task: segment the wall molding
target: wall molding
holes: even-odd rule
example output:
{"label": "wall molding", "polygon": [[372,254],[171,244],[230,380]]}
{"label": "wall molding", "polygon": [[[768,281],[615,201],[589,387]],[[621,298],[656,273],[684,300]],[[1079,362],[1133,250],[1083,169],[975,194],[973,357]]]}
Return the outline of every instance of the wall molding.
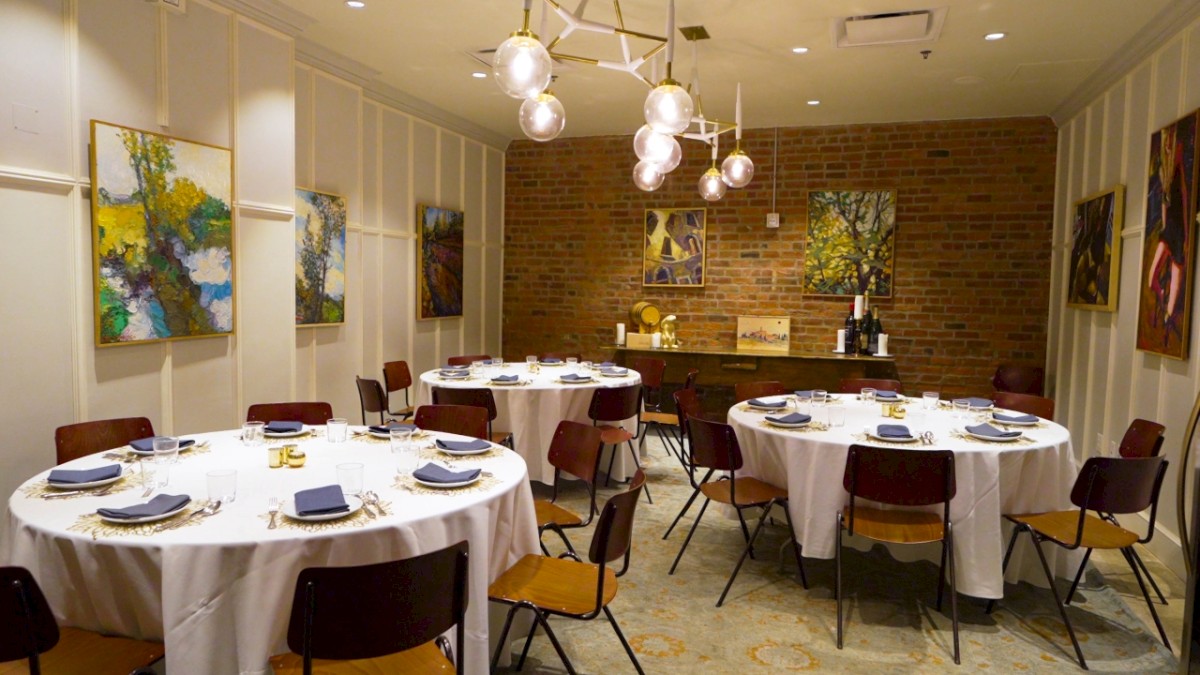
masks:
{"label": "wall molding", "polygon": [[235,201],[235,207],[242,216],[266,219],[269,220],[292,220],[295,216],[294,206],[287,206],[244,200]]}
{"label": "wall molding", "polygon": [[292,37],[299,35],[317,20],[276,0],[210,0],[213,2]]}
{"label": "wall molding", "polygon": [[83,184],[81,180],[75,177],[65,174],[8,166],[0,166],[0,184],[15,187],[62,195],[68,194],[76,187]]}

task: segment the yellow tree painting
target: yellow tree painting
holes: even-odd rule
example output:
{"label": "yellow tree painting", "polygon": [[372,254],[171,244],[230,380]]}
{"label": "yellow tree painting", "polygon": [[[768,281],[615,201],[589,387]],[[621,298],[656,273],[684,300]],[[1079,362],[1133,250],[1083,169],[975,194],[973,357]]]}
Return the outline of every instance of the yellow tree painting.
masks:
{"label": "yellow tree painting", "polygon": [[805,264],[804,293],[818,295],[855,295],[867,293],[874,297],[891,297],[893,290],[894,249],[896,192],[891,190],[870,191],[809,191],[808,196],[808,225]]}

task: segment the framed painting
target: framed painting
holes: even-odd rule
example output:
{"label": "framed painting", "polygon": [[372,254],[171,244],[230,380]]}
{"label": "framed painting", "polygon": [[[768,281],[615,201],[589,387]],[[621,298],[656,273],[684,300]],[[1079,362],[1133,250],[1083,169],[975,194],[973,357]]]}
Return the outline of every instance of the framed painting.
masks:
{"label": "framed painting", "polygon": [[643,286],[678,286],[703,287],[705,283],[706,235],[706,209],[647,209],[645,213],[644,232]]}
{"label": "framed painting", "polygon": [[463,268],[464,221],[463,212],[442,208],[419,205],[417,216],[418,244],[418,319],[436,319],[463,316]]}
{"label": "framed painting", "polygon": [[1072,245],[1069,264],[1067,307],[1115,312],[1119,286],[1120,257],[1124,186],[1118,185],[1075,202],[1072,225]]}
{"label": "framed painting", "polygon": [[296,255],[295,317],[297,325],[307,326],[339,324],[345,322],[345,249],[347,210],[345,199],[340,196],[297,188],[296,193],[295,215]]}
{"label": "framed painting", "polygon": [[790,317],[777,317],[738,316],[737,321],[737,337],[736,348],[740,351],[755,351],[788,352],[790,347]]}
{"label": "framed painting", "polygon": [[893,292],[894,240],[896,217],[896,190],[814,190],[807,193],[808,222],[803,289],[804,294],[830,296],[851,296],[869,293],[873,298],[890,298]]}
{"label": "framed painting", "polygon": [[1188,358],[1192,296],[1194,281],[1197,190],[1196,143],[1198,112],[1194,112],[1151,135],[1146,213],[1141,266],[1143,277],[1138,283],[1139,297],[1136,349],[1178,359]]}
{"label": "framed painting", "polygon": [[233,272],[232,163],[229,149],[92,120],[90,129],[95,336],[97,346],[228,335],[234,331],[234,283]]}

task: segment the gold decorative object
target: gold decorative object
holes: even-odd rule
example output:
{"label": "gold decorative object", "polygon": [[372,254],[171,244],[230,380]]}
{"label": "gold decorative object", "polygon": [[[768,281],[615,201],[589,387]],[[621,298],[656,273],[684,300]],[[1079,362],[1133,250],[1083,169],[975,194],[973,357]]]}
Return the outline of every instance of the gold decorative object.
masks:
{"label": "gold decorative object", "polygon": [[659,326],[662,334],[661,345],[664,348],[679,348],[679,343],[676,335],[677,323],[677,317],[672,314],[664,318]]}
{"label": "gold decorative object", "polygon": [[638,332],[644,334],[655,332],[655,328],[659,325],[661,318],[661,313],[659,309],[648,301],[642,301],[635,304],[630,311],[631,322],[638,326]]}
{"label": "gold decorative object", "polygon": [[269,468],[279,468],[283,466],[282,453],[282,448],[278,447],[272,447],[268,449],[268,462]]}
{"label": "gold decorative object", "polygon": [[303,467],[306,461],[306,453],[302,450],[296,449],[290,451],[288,457],[288,466],[291,468],[298,468]]}

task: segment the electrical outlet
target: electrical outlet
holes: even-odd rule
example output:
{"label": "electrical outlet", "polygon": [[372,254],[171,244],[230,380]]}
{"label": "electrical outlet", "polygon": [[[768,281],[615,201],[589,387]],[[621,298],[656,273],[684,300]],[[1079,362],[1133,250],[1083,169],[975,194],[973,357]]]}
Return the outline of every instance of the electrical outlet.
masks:
{"label": "electrical outlet", "polygon": [[779,228],[780,224],[780,214],[776,213],[768,213],[766,221],[766,227],[772,229]]}

